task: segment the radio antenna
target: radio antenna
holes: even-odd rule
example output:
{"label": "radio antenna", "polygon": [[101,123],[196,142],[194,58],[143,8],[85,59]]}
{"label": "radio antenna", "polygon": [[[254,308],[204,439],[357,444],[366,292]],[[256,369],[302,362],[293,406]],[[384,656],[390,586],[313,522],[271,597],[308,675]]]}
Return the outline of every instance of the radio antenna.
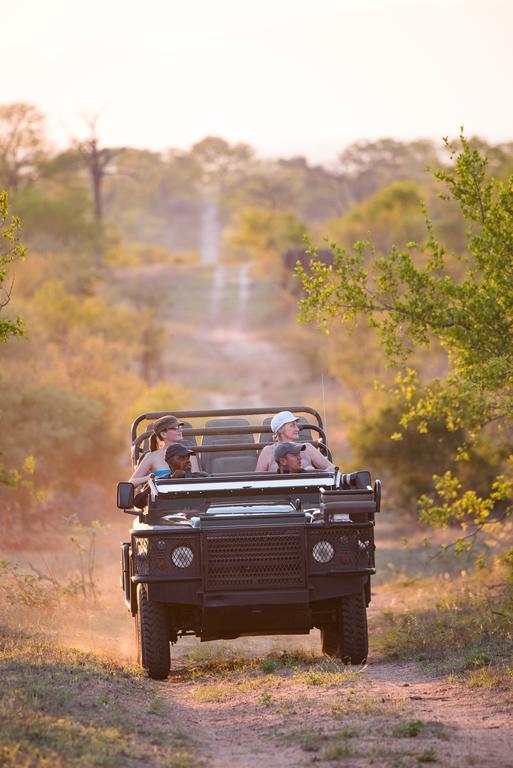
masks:
{"label": "radio antenna", "polygon": [[323,417],[324,426],[324,430],[327,431],[326,409],[325,388],[324,375],[324,371],[321,372],[322,395]]}

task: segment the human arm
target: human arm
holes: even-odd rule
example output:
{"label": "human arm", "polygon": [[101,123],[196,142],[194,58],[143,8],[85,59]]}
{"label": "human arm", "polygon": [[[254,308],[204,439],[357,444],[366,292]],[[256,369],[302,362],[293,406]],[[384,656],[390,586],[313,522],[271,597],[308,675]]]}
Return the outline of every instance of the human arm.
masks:
{"label": "human arm", "polygon": [[319,450],[309,443],[306,443],[305,453],[308,458],[308,460],[313,467],[324,471],[334,469],[334,464],[329,461]]}
{"label": "human arm", "polygon": [[256,465],[255,472],[264,472],[269,471],[271,461],[272,457],[273,445],[266,445],[262,450],[260,454]]}
{"label": "human arm", "polygon": [[150,452],[145,454],[137,466],[129,480],[135,487],[143,484],[149,480],[150,474],[153,470],[153,458]]}

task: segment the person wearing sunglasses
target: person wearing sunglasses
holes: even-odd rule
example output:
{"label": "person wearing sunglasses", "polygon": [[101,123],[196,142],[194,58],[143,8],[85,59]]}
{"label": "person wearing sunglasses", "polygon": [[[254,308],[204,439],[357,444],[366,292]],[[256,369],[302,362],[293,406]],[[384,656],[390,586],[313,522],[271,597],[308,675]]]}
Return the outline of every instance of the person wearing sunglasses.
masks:
{"label": "person wearing sunglasses", "polygon": [[[174,415],[166,415],[156,420],[153,425],[153,433],[150,438],[150,450],[143,456],[129,480],[136,487],[147,482],[151,474],[160,477],[169,474],[169,467],[165,459],[167,449],[172,445],[181,444],[183,440],[183,424]],[[194,454],[191,458],[192,471],[196,472],[200,471],[197,458]]]}

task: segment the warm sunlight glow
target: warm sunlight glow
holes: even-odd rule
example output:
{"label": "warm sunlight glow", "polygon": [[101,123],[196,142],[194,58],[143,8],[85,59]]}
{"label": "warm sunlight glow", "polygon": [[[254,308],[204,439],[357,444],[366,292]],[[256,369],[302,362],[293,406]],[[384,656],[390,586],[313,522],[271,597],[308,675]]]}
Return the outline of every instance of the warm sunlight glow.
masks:
{"label": "warm sunlight glow", "polygon": [[171,146],[186,148],[207,134],[221,135],[231,141],[247,141],[265,155],[305,154],[316,161],[333,159],[342,147],[356,139],[386,136],[407,140],[421,136],[437,139],[464,124],[469,134],[479,134],[493,142],[509,139],[513,122],[513,101],[508,97],[513,51],[510,41],[513,7],[507,0],[415,0],[333,0],[242,3],[231,0],[183,2],[154,0],[141,4],[122,0],[92,1],[81,6],[61,0],[40,4],[30,0],[19,0],[1,13],[10,35],[2,40],[3,59],[9,66],[2,83],[2,101],[22,100],[37,104],[48,116],[53,136],[60,145],[84,131],[82,115],[100,114],[104,142],[159,149]]}

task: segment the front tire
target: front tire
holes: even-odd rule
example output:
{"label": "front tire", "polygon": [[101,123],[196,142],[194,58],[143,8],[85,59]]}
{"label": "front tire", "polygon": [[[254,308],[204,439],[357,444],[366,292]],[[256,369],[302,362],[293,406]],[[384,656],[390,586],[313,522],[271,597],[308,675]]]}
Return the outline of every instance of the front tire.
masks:
{"label": "front tire", "polygon": [[363,590],[359,593],[342,597],[340,605],[339,628],[340,645],[338,654],[341,660],[357,665],[365,662],[368,655],[368,634],[365,596]]}
{"label": "front tire", "polygon": [[137,613],[135,619],[137,651],[137,661],[147,672],[152,679],[161,680],[167,678],[170,670],[170,650],[168,617],[165,604],[150,600],[149,601],[146,584],[137,584]]}

